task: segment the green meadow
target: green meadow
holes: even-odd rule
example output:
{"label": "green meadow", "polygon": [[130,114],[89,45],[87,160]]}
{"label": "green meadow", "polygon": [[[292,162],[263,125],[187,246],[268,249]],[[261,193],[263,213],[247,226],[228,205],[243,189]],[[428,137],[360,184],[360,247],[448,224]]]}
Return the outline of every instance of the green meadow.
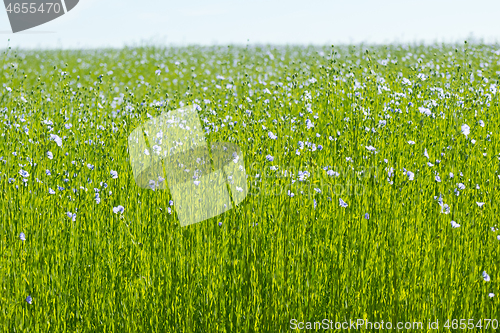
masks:
{"label": "green meadow", "polygon": [[[500,46],[464,43],[455,45],[384,45],[159,47],[149,46],[118,49],[74,50],[28,50],[4,48],[0,56],[0,322],[1,332],[286,332],[309,328],[307,323],[322,322],[315,331],[341,331],[334,323],[361,320],[390,323],[395,331],[398,322],[421,322],[426,332],[430,322],[439,321],[440,331],[495,330],[500,319],[499,258],[500,115],[499,110]],[[182,228],[177,215],[170,191],[138,187],[129,161],[128,138],[132,131],[154,117],[187,106],[195,106],[208,142],[228,141],[241,147],[246,169],[248,194],[233,210]]]}

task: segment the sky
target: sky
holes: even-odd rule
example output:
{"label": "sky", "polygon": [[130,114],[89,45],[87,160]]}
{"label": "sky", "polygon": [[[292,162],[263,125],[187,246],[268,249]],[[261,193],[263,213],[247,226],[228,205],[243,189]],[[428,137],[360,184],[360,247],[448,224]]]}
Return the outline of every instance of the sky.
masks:
{"label": "sky", "polygon": [[59,18],[40,26],[13,35],[6,10],[0,7],[0,49],[8,45],[14,48],[56,48],[71,49],[133,46],[149,44],[182,46],[186,45],[271,44],[371,44],[396,43],[448,43],[479,40],[489,43],[500,42],[500,0],[355,0],[331,1],[263,0],[202,1],[192,0],[173,1],[159,0],[80,0],[79,4],[72,10]]}

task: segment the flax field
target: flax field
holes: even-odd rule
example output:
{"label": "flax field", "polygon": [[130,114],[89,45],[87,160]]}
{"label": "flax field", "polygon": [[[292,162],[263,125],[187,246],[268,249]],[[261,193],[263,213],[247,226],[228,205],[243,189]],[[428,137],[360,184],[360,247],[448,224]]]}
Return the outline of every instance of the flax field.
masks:
{"label": "flax field", "polygon": [[[360,319],[389,322],[421,322],[454,320],[473,319],[474,330],[491,330],[476,325],[483,319],[500,319],[500,234],[499,225],[500,179],[500,115],[499,111],[500,45],[464,44],[406,45],[249,46],[175,47],[138,46],[119,49],[75,50],[26,50],[4,47],[0,56],[0,322],[1,332],[286,332],[300,329],[291,323],[319,322],[326,318],[334,323]],[[240,146],[245,161],[248,193],[243,201],[221,215],[184,227],[180,225],[170,191],[137,187],[132,171],[127,140],[134,129],[160,114],[188,106],[195,107],[208,142],[226,141]],[[341,331],[332,326],[314,330]]]}

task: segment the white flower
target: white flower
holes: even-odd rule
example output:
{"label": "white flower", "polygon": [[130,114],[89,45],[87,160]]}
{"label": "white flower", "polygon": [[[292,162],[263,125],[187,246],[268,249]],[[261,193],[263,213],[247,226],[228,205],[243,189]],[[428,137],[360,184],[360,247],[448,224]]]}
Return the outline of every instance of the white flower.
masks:
{"label": "white flower", "polygon": [[58,135],[52,134],[50,136],[50,140],[51,140],[55,141],[58,146],[61,147],[62,145],[62,140]]}
{"label": "white flower", "polygon": [[370,151],[376,151],[376,148],[370,145],[371,146],[366,146],[365,148]]}
{"label": "white flower", "polygon": [[114,179],[118,178],[118,174],[117,171],[111,170],[110,173],[112,178]]}
{"label": "white flower", "polygon": [[314,127],[314,125],[311,120],[307,119],[306,122],[306,127],[309,129]]}
{"label": "white flower", "polygon": [[411,140],[407,142],[411,145],[414,145],[415,143],[415,142]]}
{"label": "white flower", "polygon": [[335,171],[331,170],[328,170],[327,173],[328,176],[337,176],[335,177],[339,176],[339,173]]}
{"label": "white flower", "polygon": [[303,181],[307,179],[309,175],[310,175],[308,171],[303,171],[305,172],[299,171],[298,174],[298,179],[299,181]]}
{"label": "white flower", "polygon": [[409,178],[409,180],[414,180],[414,173],[410,171],[407,171],[407,175]]}
{"label": "white flower", "polygon": [[402,83],[405,85],[412,85],[412,83],[409,79],[405,78],[403,78]]}
{"label": "white flower", "polygon": [[387,167],[386,169],[388,172],[388,176],[389,178],[392,177],[392,176],[394,172],[394,168],[392,166],[391,168],[387,170]]}
{"label": "white flower", "polygon": [[462,134],[463,134],[467,137],[470,133],[470,128],[467,124],[463,124],[461,127]]}
{"label": "white flower", "polygon": [[156,187],[157,184],[154,180],[150,179],[148,184],[150,188],[154,191]]}
{"label": "white flower", "polygon": [[161,150],[161,147],[157,145],[155,145],[152,147],[155,154],[156,153],[158,156]]}
{"label": "white flower", "polygon": [[483,270],[482,274],[484,281],[489,282],[491,280],[489,275],[484,271]]}
{"label": "white flower", "polygon": [[486,203],[483,202],[476,202],[479,207],[481,207]]}
{"label": "white flower", "polygon": [[53,159],[53,155],[49,150],[47,153],[47,157],[50,159]]}
{"label": "white flower", "polygon": [[496,94],[497,90],[496,84],[491,84],[490,87],[490,91],[494,94]]}
{"label": "white flower", "polygon": [[124,211],[124,207],[120,205],[118,206],[113,208],[113,212],[116,214],[125,212]]}
{"label": "white flower", "polygon": [[496,295],[494,293],[490,293],[487,295],[491,298],[492,298]]}
{"label": "white flower", "polygon": [[456,228],[460,227],[460,224],[456,223],[455,221],[451,221],[451,224],[452,228]]}
{"label": "white flower", "polygon": [[432,113],[430,109],[424,107],[420,107],[418,108],[420,112],[421,113],[422,113],[428,116],[430,116]]}

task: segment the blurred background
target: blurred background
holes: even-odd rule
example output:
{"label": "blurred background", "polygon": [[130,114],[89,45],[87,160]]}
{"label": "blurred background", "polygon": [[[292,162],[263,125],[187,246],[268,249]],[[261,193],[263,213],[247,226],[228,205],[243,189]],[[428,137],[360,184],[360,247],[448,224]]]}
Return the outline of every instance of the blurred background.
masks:
{"label": "blurred background", "polygon": [[183,46],[191,44],[208,45],[245,44],[356,44],[460,42],[464,41],[494,43],[500,40],[500,0],[478,0],[474,1],[456,0],[356,0],[330,1],[264,0],[200,1],[196,0],[171,1],[149,0],[80,0],[79,4],[71,11],[56,20],[23,32],[13,34],[4,7],[0,9],[0,48],[7,46],[9,37],[11,47],[34,48],[91,48],[133,46],[150,44]]}

